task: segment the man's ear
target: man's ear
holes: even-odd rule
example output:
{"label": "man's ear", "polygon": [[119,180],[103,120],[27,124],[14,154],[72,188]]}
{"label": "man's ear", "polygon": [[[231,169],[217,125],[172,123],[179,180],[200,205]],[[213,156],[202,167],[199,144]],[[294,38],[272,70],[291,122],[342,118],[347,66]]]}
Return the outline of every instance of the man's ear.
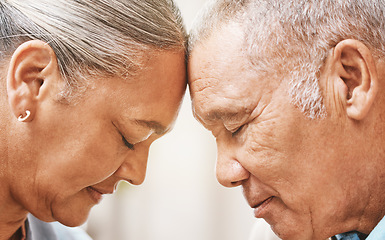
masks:
{"label": "man's ear", "polygon": [[362,43],[356,40],[348,39],[349,40],[344,40],[338,43],[334,49],[332,62],[335,75],[338,79],[338,84],[334,85],[336,86],[342,102],[345,106],[347,116],[352,119],[357,120],[361,120],[366,117],[374,102],[378,88],[378,81],[376,67],[371,51]]}
{"label": "man's ear", "polygon": [[12,111],[16,118],[25,116],[27,110],[31,113],[25,121],[32,121],[35,116],[38,102],[44,98],[47,94],[48,89],[51,84],[47,84],[47,80],[56,79],[60,76],[57,60],[53,50],[48,44],[39,40],[31,40],[20,45],[13,54],[10,61],[7,76],[7,88],[8,100]]}

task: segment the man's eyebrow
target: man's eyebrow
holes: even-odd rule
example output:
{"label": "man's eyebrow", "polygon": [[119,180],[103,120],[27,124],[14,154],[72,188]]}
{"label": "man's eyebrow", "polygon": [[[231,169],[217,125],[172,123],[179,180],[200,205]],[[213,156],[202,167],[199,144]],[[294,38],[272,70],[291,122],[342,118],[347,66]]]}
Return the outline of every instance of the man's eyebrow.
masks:
{"label": "man's eyebrow", "polygon": [[239,114],[239,112],[235,111],[224,111],[217,109],[210,111],[205,115],[206,120],[212,121],[223,120],[231,120],[236,118]]}
{"label": "man's eyebrow", "polygon": [[137,124],[145,127],[154,130],[157,135],[162,135],[169,131],[169,129],[160,123],[156,121],[149,121],[137,119],[135,119],[135,123]]}

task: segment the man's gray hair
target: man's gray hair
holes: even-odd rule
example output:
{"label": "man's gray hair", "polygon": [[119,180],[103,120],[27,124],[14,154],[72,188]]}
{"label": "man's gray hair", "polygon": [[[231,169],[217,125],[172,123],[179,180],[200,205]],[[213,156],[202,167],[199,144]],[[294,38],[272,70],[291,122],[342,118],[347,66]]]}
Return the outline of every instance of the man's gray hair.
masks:
{"label": "man's gray hair", "polygon": [[126,77],[133,75],[144,67],[143,63],[152,51],[164,50],[185,51],[186,35],[179,10],[172,0],[39,0],[0,0],[0,63],[10,57],[16,48],[22,43],[29,40],[38,39],[48,43],[54,51],[57,57],[61,74],[68,84],[67,90],[75,89],[84,85],[81,79],[87,75],[120,76]]}
{"label": "man's gray hair", "polygon": [[337,43],[345,39],[355,39],[360,41],[373,51],[375,57],[383,57],[385,53],[385,0],[294,0],[290,1],[284,0],[219,0],[211,2],[199,18],[192,30],[189,42],[189,52],[197,44],[204,41],[212,32],[218,29],[227,22],[239,23],[245,33],[244,49],[250,58],[250,62],[255,70],[283,78],[291,83],[290,93],[293,103],[311,118],[321,117],[326,113],[321,92],[318,82],[320,71],[329,52]]}

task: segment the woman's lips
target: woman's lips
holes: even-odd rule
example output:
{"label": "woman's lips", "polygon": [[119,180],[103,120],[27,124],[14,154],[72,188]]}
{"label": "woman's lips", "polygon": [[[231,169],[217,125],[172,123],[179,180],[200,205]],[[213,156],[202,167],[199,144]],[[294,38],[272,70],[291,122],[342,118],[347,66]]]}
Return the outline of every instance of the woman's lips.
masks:
{"label": "woman's lips", "polygon": [[256,218],[263,218],[263,217],[268,210],[268,208],[270,205],[270,204],[274,197],[269,197],[254,207],[254,214]]}
{"label": "woman's lips", "polygon": [[86,187],[87,191],[89,194],[91,198],[96,204],[100,203],[100,201],[101,201],[103,197],[103,193],[102,193],[94,188],[92,187]]}

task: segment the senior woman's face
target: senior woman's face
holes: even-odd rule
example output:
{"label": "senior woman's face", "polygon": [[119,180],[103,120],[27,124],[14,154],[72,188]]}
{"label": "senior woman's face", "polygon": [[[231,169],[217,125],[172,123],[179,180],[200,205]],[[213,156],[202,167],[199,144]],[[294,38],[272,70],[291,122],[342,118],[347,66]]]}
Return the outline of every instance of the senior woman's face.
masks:
{"label": "senior woman's face", "polygon": [[56,220],[70,226],[77,226],[85,221],[91,207],[100,202],[102,195],[112,193],[121,179],[136,185],[142,183],[145,177],[148,152],[152,142],[169,131],[172,127],[177,115],[185,89],[185,62],[183,53],[162,52],[155,55],[146,63],[146,68],[135,77],[128,79],[114,78],[89,80],[93,83],[81,97],[71,104],[64,104],[53,101],[54,96],[60,91],[59,87],[52,94],[52,98],[39,104],[33,120],[23,125],[26,130],[25,136],[20,136],[20,139],[29,139],[24,141],[23,152],[28,152],[27,160],[29,168],[25,175],[17,176],[17,181],[12,184],[13,197],[23,205],[27,210],[43,220],[49,221]]}

